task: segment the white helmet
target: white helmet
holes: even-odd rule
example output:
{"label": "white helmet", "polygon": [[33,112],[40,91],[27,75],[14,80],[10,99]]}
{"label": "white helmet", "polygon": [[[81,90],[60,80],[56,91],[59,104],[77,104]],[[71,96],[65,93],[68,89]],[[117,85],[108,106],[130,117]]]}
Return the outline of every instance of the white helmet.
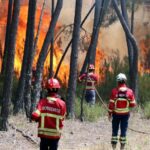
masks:
{"label": "white helmet", "polygon": [[126,81],[127,79],[126,75],[122,73],[119,73],[116,77],[117,82]]}

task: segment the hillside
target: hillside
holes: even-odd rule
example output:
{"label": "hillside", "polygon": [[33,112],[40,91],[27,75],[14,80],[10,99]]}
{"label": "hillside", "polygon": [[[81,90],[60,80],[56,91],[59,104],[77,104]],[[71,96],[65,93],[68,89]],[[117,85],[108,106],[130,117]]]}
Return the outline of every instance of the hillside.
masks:
{"label": "hillside", "polygon": [[[110,140],[111,136],[111,123],[107,120],[107,116],[99,119],[99,121],[95,122],[83,122],[83,123],[78,120],[66,120],[65,124],[65,128],[64,128],[62,137],[59,144],[59,150],[111,150]],[[37,131],[37,124],[35,123],[29,123],[23,115],[18,115],[20,116],[14,117],[9,118],[10,128],[8,132],[0,132],[0,150],[21,150],[25,149],[32,150],[38,150],[39,139],[36,137]],[[127,150],[148,150],[150,149],[150,120],[147,120],[142,117],[140,113],[133,113],[130,118],[129,127],[132,128],[128,130],[128,141]],[[132,129],[139,131],[142,131],[142,133],[131,130]],[[31,139],[36,142],[33,142],[29,139],[27,137],[31,137]],[[22,133],[18,132],[18,130],[24,131]],[[26,138],[22,135],[28,136],[26,137]],[[119,149],[119,145],[118,143],[118,147]]]}

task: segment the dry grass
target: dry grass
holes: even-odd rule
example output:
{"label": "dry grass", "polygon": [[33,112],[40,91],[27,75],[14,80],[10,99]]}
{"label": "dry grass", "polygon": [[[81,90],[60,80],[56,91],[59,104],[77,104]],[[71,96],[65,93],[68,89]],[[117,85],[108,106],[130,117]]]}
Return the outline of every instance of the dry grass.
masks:
{"label": "dry grass", "polygon": [[[65,124],[65,128],[64,128],[62,137],[59,144],[59,150],[111,150],[111,146],[110,142],[111,136],[111,124],[112,123],[108,122],[107,117],[103,117],[97,122],[85,122],[81,123],[79,120],[66,120]],[[11,129],[7,132],[0,132],[0,150],[21,150],[25,149],[32,150],[39,150],[38,145],[36,145],[30,142],[26,139],[19,133],[12,129]],[[129,130],[128,133],[128,143],[126,149],[127,150],[150,150],[150,135],[143,134]],[[27,134],[32,135],[32,136],[35,140],[39,142],[39,138],[37,138],[37,124],[35,123],[29,123],[23,115],[22,115],[15,117],[11,117],[9,122],[14,125],[18,128],[24,130]],[[147,132],[150,132],[150,120],[143,119],[140,114],[135,114],[131,115],[129,126],[134,129]],[[118,150],[119,150],[120,145],[118,144],[117,146]]]}

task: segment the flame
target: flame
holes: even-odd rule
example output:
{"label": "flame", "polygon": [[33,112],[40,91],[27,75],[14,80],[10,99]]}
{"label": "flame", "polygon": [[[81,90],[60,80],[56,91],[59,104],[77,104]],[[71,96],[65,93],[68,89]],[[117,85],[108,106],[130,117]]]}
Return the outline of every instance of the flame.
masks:
{"label": "flame", "polygon": [[[21,6],[19,21],[18,31],[17,35],[16,48],[15,56],[14,69],[17,76],[21,75],[20,74],[23,56],[24,45],[26,32],[27,19],[28,7],[27,2],[28,1],[24,0],[22,5]],[[102,46],[104,50],[105,48],[105,52],[110,49],[108,45],[104,47],[100,41],[102,41],[102,36],[100,36],[97,48],[95,66],[95,70],[98,75],[99,75],[99,79],[100,83],[105,80],[105,72],[107,69],[111,72],[113,72],[113,70],[111,66],[108,68],[105,67],[104,62],[105,59],[109,60],[108,55],[109,54],[105,54],[102,50]],[[148,57],[150,57],[150,47],[149,42],[150,44],[150,38],[140,40],[139,44],[141,51],[140,49],[141,55],[140,53],[139,70],[140,74],[142,74],[146,73],[150,74],[150,63]],[[50,14],[45,10],[44,13],[42,20],[42,26],[41,26],[39,38],[35,55],[33,63],[33,67],[36,67],[37,62],[39,55],[41,49],[48,29],[51,18]],[[7,19],[7,13],[8,1],[0,1],[0,9],[1,7],[0,14],[0,45],[2,45],[2,51],[4,48],[4,43],[5,37],[4,37]],[[69,63],[65,62],[63,62],[60,68],[60,70],[58,74],[58,77],[66,86],[68,81],[69,75]],[[55,43],[54,46],[54,51],[53,62],[54,72],[55,72],[59,61],[61,57],[63,52],[61,48],[61,45]],[[48,55],[44,65],[44,76],[48,76],[49,72],[50,57]],[[41,10],[42,9],[38,6],[36,13],[35,28],[35,37],[36,35],[37,29],[39,21]],[[79,55],[81,62],[79,62],[79,68],[81,68],[81,64],[83,63],[83,55]],[[56,34],[61,26],[62,25],[57,23],[55,30]],[[105,37],[110,36],[112,34],[107,34],[107,32],[104,32]],[[108,42],[106,42],[108,38],[104,39],[103,40],[103,44]],[[113,43],[110,48],[114,49]],[[109,31],[109,29],[106,29],[106,31]],[[110,39],[109,41],[109,46],[110,44]],[[113,31],[114,31],[114,27],[112,26],[113,27]],[[122,49],[122,45],[121,43],[121,47]],[[0,63],[1,65],[1,61],[0,59]],[[66,18],[69,19],[71,18]]]}
{"label": "flame", "polygon": [[[21,69],[22,61],[23,57],[24,45],[26,33],[27,17],[28,10],[28,6],[27,5],[23,5],[20,10],[19,21],[17,37],[16,42],[16,47],[14,65],[14,69],[17,76],[19,77]],[[45,11],[42,19],[42,23],[40,31],[40,33],[37,46],[36,53],[34,58],[33,65],[35,68],[39,55],[40,51],[42,47],[49,25],[51,18],[49,13]],[[62,51],[60,47],[58,47],[55,43],[54,47],[53,66],[55,72],[58,63],[62,55]],[[35,34],[37,31],[37,29],[39,21],[41,10],[40,8],[37,8],[36,14],[35,29]],[[48,74],[48,70],[50,62],[50,57],[47,57],[44,67],[44,74]],[[6,12],[4,13],[0,19],[0,21],[1,25],[6,26],[7,18]],[[64,80],[64,76],[68,75],[69,71],[68,70],[67,71],[68,67],[64,67],[67,65],[63,63],[62,66],[65,70],[67,70],[65,75],[63,74],[59,74],[59,78]],[[60,25],[57,23],[55,30],[56,34],[59,29]],[[3,40],[4,42],[4,39]]]}
{"label": "flame", "polygon": [[150,59],[149,61],[150,53],[150,44],[149,46],[150,41],[150,37],[146,37],[148,38],[141,40],[139,44],[140,46],[141,51],[141,55],[140,60],[138,65],[139,69],[139,73],[142,75],[146,73],[146,74],[150,74]]}
{"label": "flame", "polygon": [[[17,32],[16,48],[15,55],[14,68],[16,75],[19,77],[21,69],[22,61],[23,57],[24,45],[26,33],[27,18],[28,8],[27,4],[25,4],[21,6],[19,18],[18,33]],[[42,23],[39,36],[36,52],[33,63],[33,68],[36,68],[36,65],[39,55],[41,49],[48,29],[51,18],[49,13],[45,11],[42,19]],[[69,64],[63,62],[60,68],[60,70],[58,74],[58,79],[59,77],[63,84],[67,85],[68,80],[69,76]],[[104,58],[104,53],[103,53],[99,50],[97,50],[96,57],[96,72],[99,74],[101,74],[100,79],[101,81],[104,77],[104,74],[103,76],[104,71],[102,68],[102,64],[100,60],[103,60]],[[54,44],[53,66],[55,73],[58,64],[62,55],[62,51],[63,52],[59,44]],[[44,77],[48,76],[49,67],[50,61],[50,56],[48,55],[44,64]],[[42,9],[38,7],[36,12],[35,29],[35,34],[36,34],[38,26],[41,10]],[[4,16],[4,13],[0,19],[0,23],[6,26],[7,17],[6,13]],[[56,33],[58,32],[61,25],[57,23],[55,30],[55,34]]]}
{"label": "flame", "polygon": [[96,53],[95,68],[96,75],[97,73],[99,76],[99,83],[102,83],[105,79],[105,72],[106,70],[104,66],[104,63],[103,63],[106,57],[107,57],[105,53],[101,50],[97,48]]}

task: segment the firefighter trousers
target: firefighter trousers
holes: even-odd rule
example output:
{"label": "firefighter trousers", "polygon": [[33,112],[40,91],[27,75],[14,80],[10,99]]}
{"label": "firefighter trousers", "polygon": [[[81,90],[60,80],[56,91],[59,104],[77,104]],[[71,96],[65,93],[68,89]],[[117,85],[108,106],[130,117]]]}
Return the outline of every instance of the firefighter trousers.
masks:
{"label": "firefighter trousers", "polygon": [[112,125],[112,138],[111,142],[112,144],[116,144],[118,140],[118,132],[120,127],[120,142],[123,144],[127,143],[126,142],[126,134],[128,126],[128,122],[130,114],[129,116],[129,114],[123,115],[113,114]]}
{"label": "firefighter trousers", "polygon": [[45,138],[41,138],[40,146],[40,150],[57,150],[58,146],[59,139],[51,139]]}

